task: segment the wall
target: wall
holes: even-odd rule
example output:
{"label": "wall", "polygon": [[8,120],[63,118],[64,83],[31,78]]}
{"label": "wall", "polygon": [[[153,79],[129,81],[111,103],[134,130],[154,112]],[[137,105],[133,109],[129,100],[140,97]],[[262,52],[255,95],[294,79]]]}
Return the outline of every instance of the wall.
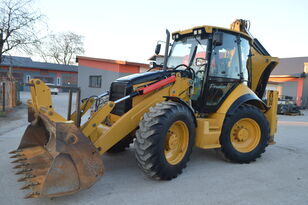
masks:
{"label": "wall", "polygon": [[[308,107],[308,76],[306,76],[306,78],[304,80],[303,85],[304,83],[303,88],[303,93],[302,100],[303,98],[302,105],[305,106],[307,109]],[[307,73],[306,75],[308,75]]]}
{"label": "wall", "polygon": [[[107,70],[100,69],[88,67],[86,66],[80,66],[79,64],[78,71],[78,85],[81,89],[81,98],[85,98],[90,96],[93,95],[98,95],[104,93],[104,92],[109,91],[111,83],[118,78],[131,74],[129,73],[123,73],[115,72]],[[95,88],[89,87],[89,76],[91,76],[92,75],[98,75],[102,76],[102,87],[100,88]]]}

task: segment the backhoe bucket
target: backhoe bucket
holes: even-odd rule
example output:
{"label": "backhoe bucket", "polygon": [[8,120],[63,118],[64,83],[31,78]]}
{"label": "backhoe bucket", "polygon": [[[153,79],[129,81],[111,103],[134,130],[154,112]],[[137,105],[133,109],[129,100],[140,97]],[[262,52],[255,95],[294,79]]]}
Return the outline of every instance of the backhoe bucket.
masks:
{"label": "backhoe bucket", "polygon": [[17,170],[16,174],[24,175],[17,181],[26,183],[20,189],[29,189],[33,190],[24,198],[56,197],[74,193],[88,188],[96,182],[103,174],[103,163],[98,151],[88,138],[84,136],[72,121],[62,122],[57,122],[50,120],[45,114],[36,114],[35,119],[27,128],[23,136],[20,144],[17,150],[9,153],[14,155],[10,157],[16,159],[12,163],[18,164],[13,168]]}

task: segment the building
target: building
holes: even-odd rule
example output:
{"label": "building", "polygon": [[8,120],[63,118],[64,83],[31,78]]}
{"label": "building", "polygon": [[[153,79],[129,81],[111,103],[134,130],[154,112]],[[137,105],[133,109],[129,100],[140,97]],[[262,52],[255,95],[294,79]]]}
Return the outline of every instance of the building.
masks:
{"label": "building", "polygon": [[136,73],[143,72],[147,71],[149,68],[148,64],[139,63],[126,61],[106,59],[96,58],[81,56],[77,56],[76,60],[78,63],[78,85],[81,89],[81,97],[83,98],[88,97],[92,95],[97,95],[101,94],[106,91],[109,91],[111,83],[118,78],[128,75]]}
{"label": "building", "polygon": [[[35,78],[40,79],[47,83],[51,83],[56,85],[67,86],[77,86],[77,81],[78,73],[77,66],[49,63],[32,61],[32,59],[28,57],[6,56],[2,56],[2,61],[0,65],[0,79],[8,77],[8,73],[11,73],[15,80],[21,83],[27,83],[31,79]],[[20,90],[28,91],[30,87],[24,86],[20,86]]]}
{"label": "building", "polygon": [[278,65],[271,74],[269,81],[270,81],[269,86],[273,86],[274,82],[279,92],[279,95],[293,97],[297,104],[304,106],[308,106],[308,80],[307,76],[308,70],[308,57],[294,57],[290,58],[280,58],[280,61]]}

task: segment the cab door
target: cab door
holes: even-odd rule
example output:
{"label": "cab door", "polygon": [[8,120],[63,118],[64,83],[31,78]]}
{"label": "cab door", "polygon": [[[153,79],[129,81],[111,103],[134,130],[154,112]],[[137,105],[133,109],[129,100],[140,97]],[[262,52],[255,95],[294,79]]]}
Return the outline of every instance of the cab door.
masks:
{"label": "cab door", "polygon": [[237,85],[243,81],[243,73],[240,68],[242,62],[240,62],[240,37],[236,35],[229,33],[223,33],[223,40],[221,45],[216,46],[212,45],[210,57],[210,61],[208,67],[208,76],[204,86],[204,92],[202,111],[204,113],[212,113],[217,111],[220,106],[231,92]]}

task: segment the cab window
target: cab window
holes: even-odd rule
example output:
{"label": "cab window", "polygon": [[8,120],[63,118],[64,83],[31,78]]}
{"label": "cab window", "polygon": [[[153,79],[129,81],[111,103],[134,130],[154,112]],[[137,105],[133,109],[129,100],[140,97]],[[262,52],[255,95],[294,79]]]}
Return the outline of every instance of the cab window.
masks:
{"label": "cab window", "polygon": [[249,78],[249,73],[248,73],[250,65],[249,57],[250,53],[250,48],[249,41],[243,38],[242,37],[240,43],[241,51],[241,55],[242,67],[243,79],[248,82]]}
{"label": "cab window", "polygon": [[239,60],[239,55],[237,41],[236,36],[229,34],[225,33],[224,36],[224,40],[222,45],[214,47],[212,51],[211,62],[210,67],[209,76],[214,77],[230,78],[235,79],[239,79],[240,77]]}

